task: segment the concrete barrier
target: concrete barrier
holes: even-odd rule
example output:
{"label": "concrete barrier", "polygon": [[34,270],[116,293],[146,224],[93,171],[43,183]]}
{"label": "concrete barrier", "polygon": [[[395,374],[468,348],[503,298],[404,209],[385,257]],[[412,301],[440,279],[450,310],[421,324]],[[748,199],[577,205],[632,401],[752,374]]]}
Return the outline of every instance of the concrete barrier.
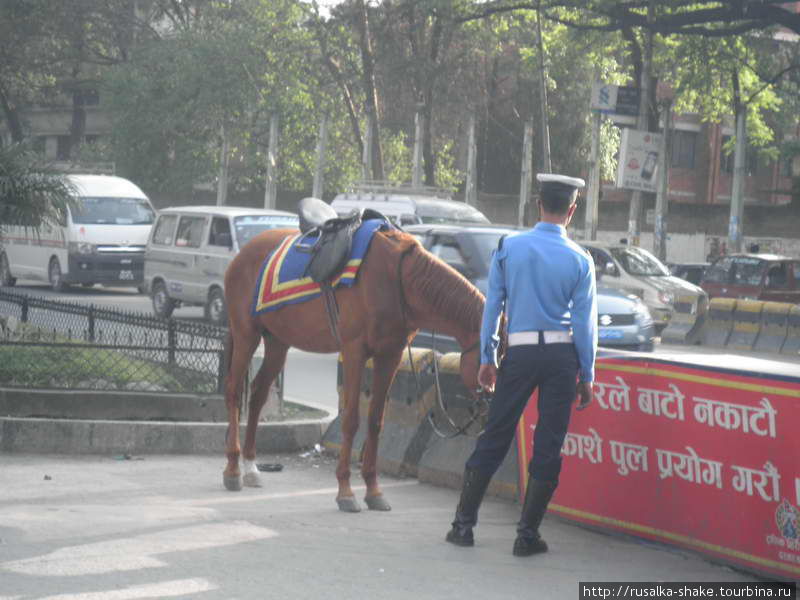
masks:
{"label": "concrete barrier", "polygon": [[760,330],[761,316],[764,302],[752,300],[737,300],[733,313],[733,326],[726,347],[737,350],[752,350],[754,346]]}
{"label": "concrete barrier", "polygon": [[790,310],[788,316],[787,336],[781,351],[782,354],[797,356],[800,354],[800,305],[793,305]]}
{"label": "concrete barrier", "polygon": [[737,301],[736,299],[722,298],[713,298],[709,304],[705,326],[703,330],[703,344],[707,345],[723,347],[727,345],[733,326],[733,313],[735,309]]}
{"label": "concrete barrier", "polygon": [[780,352],[787,337],[788,329],[788,321],[789,313],[793,305],[787,303],[771,302],[764,302],[761,316],[760,331],[755,343],[753,349],[757,351],[768,352]]}
{"label": "concrete barrier", "polygon": [[[383,427],[379,440],[378,467],[382,472],[403,476],[415,476],[418,462],[430,431],[426,432],[423,425],[428,409],[434,402],[433,367],[434,353],[429,349],[412,348],[413,364],[417,374],[415,378],[407,352],[403,357],[387,398]],[[372,395],[372,360],[367,363],[362,380],[359,401],[359,427],[353,443],[353,461],[359,461],[366,439],[369,405]],[[340,414],[333,421],[323,437],[323,444],[327,449],[339,453],[342,441],[341,420]],[[343,400],[341,359],[340,357],[337,382],[340,401],[339,409],[341,414]]]}
{"label": "concrete barrier", "polygon": [[[420,481],[455,488],[462,487],[464,466],[474,448],[476,439],[485,424],[485,416],[475,420],[466,431],[466,435],[460,435],[450,438],[444,438],[434,433],[429,439],[419,462],[417,476]],[[441,357],[439,362],[442,397],[448,414],[456,424],[461,425],[470,422],[474,416],[475,403],[461,381],[459,370],[460,354],[452,353]],[[510,450],[503,463],[493,477],[487,493],[513,500],[518,500],[518,474],[517,453]],[[453,428],[448,423],[441,411],[435,410],[434,415],[437,426],[444,435],[453,433]]]}
{"label": "concrete barrier", "polygon": [[[378,451],[378,467],[381,472],[395,475],[417,477],[420,481],[456,488],[461,486],[465,462],[473,450],[476,438],[483,426],[485,418],[475,420],[466,430],[466,435],[447,436],[455,432],[437,402],[432,360],[438,358],[442,401],[450,418],[458,425],[469,423],[476,405],[461,381],[459,369],[460,353],[438,355],[427,349],[412,348],[414,360],[420,379],[420,393],[417,397],[417,386],[406,355],[390,390]],[[487,493],[515,500],[518,496],[517,456],[515,452],[510,452],[491,484]],[[353,461],[359,461],[366,436],[366,421],[372,377],[372,365],[369,361],[363,378],[360,399],[360,424],[353,446]],[[341,420],[338,416],[325,433],[322,444],[329,450],[337,452],[342,448]],[[339,377],[340,399],[342,375],[340,362]],[[427,417],[431,413],[436,430]]]}
{"label": "concrete barrier", "polygon": [[708,300],[706,296],[682,295],[677,297],[674,302],[674,312],[667,327],[661,333],[662,343],[699,344],[702,340],[701,336],[708,307]]}

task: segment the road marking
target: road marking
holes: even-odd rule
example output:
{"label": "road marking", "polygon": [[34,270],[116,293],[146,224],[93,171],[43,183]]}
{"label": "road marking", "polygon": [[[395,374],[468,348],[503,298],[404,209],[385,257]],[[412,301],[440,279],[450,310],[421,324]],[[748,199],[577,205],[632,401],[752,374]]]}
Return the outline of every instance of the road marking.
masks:
{"label": "road marking", "polygon": [[[179,501],[180,504],[199,506],[239,503],[278,499],[294,498],[321,495],[335,494],[339,492],[337,487],[330,487],[304,491],[250,495],[247,494],[234,496]],[[381,489],[393,488],[419,485],[419,481],[404,481],[400,482],[389,483],[380,485]],[[359,491],[366,490],[366,485],[352,486],[353,491]]]}
{"label": "road marking", "polygon": [[275,537],[279,534],[271,529],[259,527],[245,521],[235,521],[230,523],[209,524],[173,529],[128,538],[62,548],[40,556],[0,563],[0,570],[32,575],[57,577],[91,575],[113,572],[128,571],[166,566],[156,555],[225,546]]}
{"label": "road marking", "polygon": [[[190,595],[218,589],[217,586],[202,578],[175,580],[158,583],[133,586],[119,589],[73,594],[61,594],[43,597],[38,597],[42,600],[130,600],[154,598],[171,598]],[[0,600],[14,600],[22,596],[8,597],[0,596]]]}

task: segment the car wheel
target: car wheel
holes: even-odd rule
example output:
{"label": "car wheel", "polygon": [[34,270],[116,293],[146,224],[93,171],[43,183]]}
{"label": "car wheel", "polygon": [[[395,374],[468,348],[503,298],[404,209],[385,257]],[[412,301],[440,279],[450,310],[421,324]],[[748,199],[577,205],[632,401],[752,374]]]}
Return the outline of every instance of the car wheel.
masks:
{"label": "car wheel", "polygon": [[50,260],[48,271],[48,278],[51,289],[55,292],[58,293],[64,292],[68,287],[64,280],[59,260],[55,257]]}
{"label": "car wheel", "polygon": [[0,255],[0,287],[13,287],[16,282],[16,278],[12,277],[10,270],[10,266],[7,257],[4,253]]}
{"label": "car wheel", "polygon": [[175,301],[169,297],[165,284],[161,280],[152,285],[152,294],[151,296],[154,314],[160,318],[166,319],[171,316],[176,306]]}
{"label": "car wheel", "polygon": [[214,288],[209,292],[205,310],[205,318],[214,325],[223,326],[227,325],[227,311],[223,293],[220,288]]}

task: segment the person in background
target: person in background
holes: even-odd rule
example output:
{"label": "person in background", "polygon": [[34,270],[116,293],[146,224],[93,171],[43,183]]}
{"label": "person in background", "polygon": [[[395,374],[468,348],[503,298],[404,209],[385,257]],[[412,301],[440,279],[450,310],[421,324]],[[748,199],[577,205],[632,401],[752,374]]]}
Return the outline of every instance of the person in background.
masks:
{"label": "person in background", "polygon": [[[584,180],[553,174],[539,174],[536,179],[542,184],[539,202],[540,222],[531,230],[502,239],[492,259],[487,298],[482,320],[479,382],[485,391],[494,391],[486,426],[466,464],[460,501],[446,541],[459,546],[473,546],[478,510],[493,475],[504,459],[512,442],[518,422],[533,391],[538,388],[538,420],[534,434],[533,455],[528,468],[529,478],[513,551],[515,556],[527,556],[548,551],[547,545],[540,535],[539,527],[559,480],[561,465],[560,454],[569,423],[572,405],[577,398],[579,411],[591,403],[597,340],[597,313],[594,261],[581,247],[566,237],[566,228],[575,213],[578,189],[585,186]],[[499,324],[504,311],[507,319],[508,347],[498,370],[496,363]]]}

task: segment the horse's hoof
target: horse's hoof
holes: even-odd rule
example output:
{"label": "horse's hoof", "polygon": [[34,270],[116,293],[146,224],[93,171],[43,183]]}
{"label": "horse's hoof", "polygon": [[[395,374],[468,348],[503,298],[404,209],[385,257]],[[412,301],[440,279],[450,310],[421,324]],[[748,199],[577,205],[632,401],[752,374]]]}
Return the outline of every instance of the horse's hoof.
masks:
{"label": "horse's hoof", "polygon": [[244,486],[249,487],[262,487],[262,482],[260,477],[258,473],[252,472],[247,472],[243,477],[243,482]]}
{"label": "horse's hoof", "polygon": [[391,506],[382,494],[374,496],[365,496],[364,500],[369,510],[382,511],[391,511]]}
{"label": "horse's hoof", "polygon": [[355,497],[350,496],[350,497],[337,498],[336,501],[340,511],[352,513],[357,513],[361,511],[361,508]]}
{"label": "horse's hoof", "polygon": [[242,479],[240,475],[235,476],[231,476],[223,475],[223,482],[226,489],[230,491],[242,491]]}

